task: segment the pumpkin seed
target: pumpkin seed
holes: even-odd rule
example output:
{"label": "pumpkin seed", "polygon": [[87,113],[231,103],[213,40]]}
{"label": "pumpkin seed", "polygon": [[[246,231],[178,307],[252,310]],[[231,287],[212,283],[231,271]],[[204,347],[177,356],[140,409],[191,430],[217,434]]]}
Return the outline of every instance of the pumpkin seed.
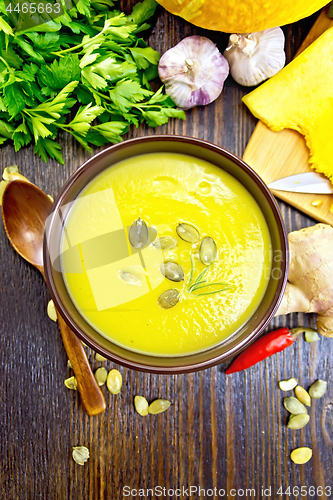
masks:
{"label": "pumpkin seed", "polygon": [[52,299],[48,302],[47,309],[47,313],[50,319],[55,322],[57,321],[57,315],[54,303]]}
{"label": "pumpkin seed", "polygon": [[296,430],[303,428],[308,423],[310,418],[308,414],[299,414],[297,415],[290,415],[287,427],[291,429]]}
{"label": "pumpkin seed", "polygon": [[49,199],[53,202],[54,202],[54,198],[49,194],[47,195]]}
{"label": "pumpkin seed", "polygon": [[109,373],[107,377],[107,387],[109,391],[113,394],[117,394],[120,392],[122,385],[122,377],[121,373],[117,370],[116,369],[112,369]]}
{"label": "pumpkin seed", "polygon": [[326,393],[327,389],[327,382],[320,379],[313,383],[309,389],[309,394],[312,399],[319,399]]}
{"label": "pumpkin seed", "polygon": [[148,242],[149,237],[148,228],[146,222],[139,218],[134,221],[129,231],[129,240],[132,247],[142,249]]}
{"label": "pumpkin seed", "polygon": [[120,271],[119,274],[120,279],[124,282],[133,286],[141,286],[142,283],[141,282],[140,278],[139,278],[131,273],[126,271]]}
{"label": "pumpkin seed", "polygon": [[80,465],[84,465],[84,463],[88,460],[90,455],[89,450],[89,449],[84,446],[76,446],[78,447],[73,447],[72,456],[74,461]]}
{"label": "pumpkin seed", "polygon": [[283,401],[284,406],[288,412],[295,415],[300,414],[307,414],[307,410],[305,406],[297,399],[294,397],[285,397]]}
{"label": "pumpkin seed", "polygon": [[310,343],[315,342],[319,340],[320,340],[320,338],[316,330],[310,330],[310,329],[305,331],[305,338],[306,342]]}
{"label": "pumpkin seed", "polygon": [[148,401],[142,396],[136,395],[134,399],[134,403],[136,411],[142,416],[144,416],[148,415]]}
{"label": "pumpkin seed", "polygon": [[77,381],[75,377],[76,376],[72,376],[64,381],[65,386],[69,389],[73,390],[77,390],[78,384],[77,386]]}
{"label": "pumpkin seed", "polygon": [[157,414],[161,413],[165,411],[170,407],[171,403],[170,401],[162,399],[157,399],[150,404],[148,410],[150,414]]}
{"label": "pumpkin seed", "polygon": [[154,243],[153,246],[156,248],[163,249],[161,250],[170,249],[177,247],[178,243],[176,239],[170,236],[165,236],[167,237],[162,237],[157,239]]}
{"label": "pumpkin seed", "polygon": [[95,360],[98,361],[102,362],[107,360],[108,359],[98,353],[96,353],[95,356]]}
{"label": "pumpkin seed", "polygon": [[187,223],[181,223],[177,226],[176,231],[179,237],[183,240],[190,243],[195,243],[199,240],[200,236],[200,235],[197,229],[193,226]]}
{"label": "pumpkin seed", "polygon": [[215,241],[210,237],[205,237],[202,241],[200,246],[199,253],[199,257],[202,263],[206,265],[210,265],[211,264],[215,261],[217,253],[217,247]]}
{"label": "pumpkin seed", "polygon": [[307,462],[311,459],[312,455],[312,451],[310,448],[306,447],[302,447],[296,449],[292,451],[290,456],[292,461],[297,464],[303,464]]}
{"label": "pumpkin seed", "polygon": [[103,386],[105,383],[107,379],[108,373],[105,367],[99,367],[95,372],[95,377],[97,381],[99,386]]}
{"label": "pumpkin seed", "polygon": [[163,275],[168,279],[175,282],[179,282],[184,280],[184,272],[182,268],[179,264],[176,263],[171,261],[167,261],[160,266],[160,269]]}
{"label": "pumpkin seed", "polygon": [[303,387],[299,386],[298,385],[295,389],[295,393],[298,400],[302,403],[307,406],[311,406],[311,398],[309,394]]}
{"label": "pumpkin seed", "polygon": [[178,302],[180,298],[180,292],[176,289],[169,289],[165,291],[159,296],[158,301],[159,305],[164,309],[166,309],[174,307]]}
{"label": "pumpkin seed", "polygon": [[321,206],[323,202],[323,201],[318,199],[316,200],[315,200],[312,202],[311,203],[312,206],[317,207]]}
{"label": "pumpkin seed", "polygon": [[4,191],[8,183],[8,182],[2,180],[0,183],[0,207],[2,204],[2,200]]}
{"label": "pumpkin seed", "polygon": [[67,363],[67,367],[71,369],[73,368],[70,360],[68,359]]}
{"label": "pumpkin seed", "polygon": [[10,182],[10,174],[17,173],[19,173],[19,170],[17,165],[13,165],[6,167],[3,172],[3,180],[8,182],[9,180]]}
{"label": "pumpkin seed", "polygon": [[298,382],[296,378],[291,378],[288,380],[284,380],[279,382],[279,388],[283,391],[289,391],[293,389],[297,386]]}

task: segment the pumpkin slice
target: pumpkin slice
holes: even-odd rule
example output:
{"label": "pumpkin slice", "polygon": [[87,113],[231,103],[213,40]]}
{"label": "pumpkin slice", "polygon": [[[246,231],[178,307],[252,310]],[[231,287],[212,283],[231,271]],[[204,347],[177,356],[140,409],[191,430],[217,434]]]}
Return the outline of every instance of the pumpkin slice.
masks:
{"label": "pumpkin slice", "polygon": [[319,172],[324,174],[333,182],[333,141],[332,137],[333,131],[333,27],[327,31],[290,63],[277,74],[261,86],[244,97],[243,100],[253,114],[274,131],[279,131],[285,128],[293,129],[303,134],[310,152],[310,162],[312,167]]}
{"label": "pumpkin slice", "polygon": [[312,14],[328,3],[328,0],[253,0],[166,0],[157,0],[165,9],[172,13],[181,17],[197,26],[212,30],[234,33],[248,33],[262,30],[291,23],[308,16]]}

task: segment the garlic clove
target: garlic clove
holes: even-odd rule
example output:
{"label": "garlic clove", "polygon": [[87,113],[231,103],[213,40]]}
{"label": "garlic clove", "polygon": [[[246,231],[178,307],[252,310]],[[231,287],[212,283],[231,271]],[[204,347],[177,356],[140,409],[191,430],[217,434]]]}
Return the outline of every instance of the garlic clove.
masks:
{"label": "garlic clove", "polygon": [[205,105],[215,100],[220,94],[222,90],[224,82],[228,75],[229,71],[229,67],[226,59],[219,51],[216,46],[212,41],[205,37],[195,35],[186,38],[163,54],[159,62],[158,70],[160,78],[165,85],[166,92],[173,100],[177,106],[183,109],[188,109],[198,105]]}
{"label": "garlic clove", "polygon": [[246,86],[254,86],[273,76],[282,69],[285,63],[284,41],[285,43],[284,32],[278,27],[263,31],[247,34],[231,34],[228,46],[224,52],[224,55],[228,61],[230,68],[230,72],[235,81],[240,84]]}

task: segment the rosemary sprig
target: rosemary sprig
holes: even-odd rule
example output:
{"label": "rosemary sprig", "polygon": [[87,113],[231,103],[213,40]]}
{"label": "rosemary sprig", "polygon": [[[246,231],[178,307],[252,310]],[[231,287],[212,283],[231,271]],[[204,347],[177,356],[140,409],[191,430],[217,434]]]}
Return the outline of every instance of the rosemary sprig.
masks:
{"label": "rosemary sprig", "polygon": [[193,274],[194,268],[192,255],[190,253],[191,269],[189,283],[188,292],[193,292],[207,287],[221,285],[227,285],[221,289],[197,294],[196,296],[209,295],[219,293],[225,290],[232,288],[233,287],[228,285],[228,283],[217,282],[207,283],[207,280],[202,279],[209,269],[212,264],[208,265],[198,276],[193,284],[192,282],[193,278]]}

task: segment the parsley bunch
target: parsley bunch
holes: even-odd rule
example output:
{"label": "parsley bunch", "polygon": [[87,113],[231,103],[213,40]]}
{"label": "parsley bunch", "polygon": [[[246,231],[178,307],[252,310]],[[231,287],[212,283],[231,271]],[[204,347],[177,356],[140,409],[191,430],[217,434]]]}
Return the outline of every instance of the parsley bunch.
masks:
{"label": "parsley bunch", "polygon": [[152,127],[166,123],[170,117],[186,118],[184,112],[175,108],[173,101],[162,93],[162,87],[154,94],[148,82],[157,76],[159,53],[150,47],[136,34],[150,26],[146,22],[156,10],[156,0],[146,0],[137,4],[129,17],[117,10],[110,10],[114,3],[110,0],[79,0],[75,5],[69,0],[61,0],[62,15],[40,20],[45,23],[17,32],[18,20],[15,12],[9,12],[4,0],[0,1],[0,71],[0,144],[12,139],[16,151],[34,140],[36,153],[46,162],[49,156],[64,164],[61,148],[55,139],[59,129],[70,133],[86,150],[91,151],[90,145],[100,146],[107,143],[115,143],[122,140],[121,135],[127,132],[130,125],[145,122]]}

